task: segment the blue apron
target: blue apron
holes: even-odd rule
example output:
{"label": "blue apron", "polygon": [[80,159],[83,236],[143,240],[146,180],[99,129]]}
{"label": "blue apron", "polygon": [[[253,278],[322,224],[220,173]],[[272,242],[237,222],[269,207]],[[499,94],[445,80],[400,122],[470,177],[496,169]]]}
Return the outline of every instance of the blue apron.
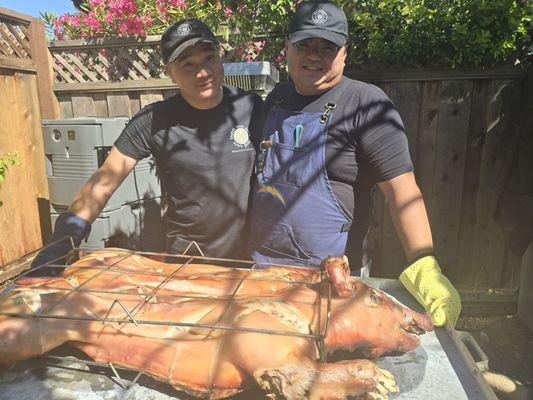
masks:
{"label": "blue apron", "polygon": [[280,107],[281,100],[275,104],[265,123],[265,139],[261,144],[256,163],[256,181],[254,185],[252,202],[249,249],[251,256],[255,261],[285,264],[299,266],[318,266],[325,257],[344,254],[349,231],[352,221],[343,211],[334,194],[326,172],[325,154],[328,129],[336,102],[326,102],[323,112],[294,112]]}

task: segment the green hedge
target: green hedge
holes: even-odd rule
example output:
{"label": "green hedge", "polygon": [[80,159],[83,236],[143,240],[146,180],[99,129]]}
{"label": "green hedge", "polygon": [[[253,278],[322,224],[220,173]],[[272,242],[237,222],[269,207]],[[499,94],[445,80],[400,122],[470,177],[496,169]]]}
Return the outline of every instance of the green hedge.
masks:
{"label": "green hedge", "polygon": [[[531,41],[531,16],[533,5],[526,0],[338,0],[348,16],[351,46],[348,61],[351,67],[366,68],[436,67],[449,68],[471,68],[488,67],[505,63],[514,63],[517,58],[526,58]],[[225,37],[224,49],[227,61],[240,61],[267,60],[279,65],[284,63],[282,52],[288,19],[298,0],[123,0],[121,9],[111,5],[116,3],[103,0],[89,0],[82,8],[80,14],[57,17],[53,25],[56,38],[74,39],[96,37],[116,37],[132,35],[158,34],[171,22],[182,17],[199,17]],[[51,23],[50,15],[44,15],[44,19]]]}
{"label": "green hedge", "polygon": [[350,36],[353,45],[349,60],[352,65],[368,65],[388,67],[400,65],[406,67],[442,67],[459,68],[486,67],[507,62],[514,62],[517,57],[523,57],[522,50],[527,38],[527,28],[530,21],[531,5],[520,4],[513,0],[386,0],[360,1],[353,2],[349,12]]}

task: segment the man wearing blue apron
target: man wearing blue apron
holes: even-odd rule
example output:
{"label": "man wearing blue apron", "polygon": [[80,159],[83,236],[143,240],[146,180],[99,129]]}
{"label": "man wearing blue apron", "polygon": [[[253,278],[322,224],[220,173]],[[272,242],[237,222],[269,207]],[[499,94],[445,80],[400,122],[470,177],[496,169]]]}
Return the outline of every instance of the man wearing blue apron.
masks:
{"label": "man wearing blue apron", "polygon": [[343,76],[347,48],[348,28],[345,14],[336,4],[325,1],[308,1],[300,4],[290,22],[286,44],[287,63],[291,82],[278,85],[268,96],[265,109],[266,119],[256,163],[256,181],[253,190],[249,252],[258,263],[277,263],[298,266],[316,266],[328,256],[344,255],[349,248],[352,269],[362,269],[369,264],[365,241],[371,207],[370,192],[376,183],[387,199],[392,218],[411,264],[399,277],[404,285],[432,316],[435,325],[455,324],[461,308],[459,295],[447,278],[442,274],[433,254],[432,237],[422,196],[414,177],[403,122],[389,98],[379,88]]}

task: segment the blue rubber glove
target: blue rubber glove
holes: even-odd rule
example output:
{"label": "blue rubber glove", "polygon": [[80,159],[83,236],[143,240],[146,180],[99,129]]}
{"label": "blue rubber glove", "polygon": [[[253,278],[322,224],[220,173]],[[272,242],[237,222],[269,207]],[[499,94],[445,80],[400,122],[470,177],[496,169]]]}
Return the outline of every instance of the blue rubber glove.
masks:
{"label": "blue rubber glove", "polygon": [[[51,262],[63,265],[66,263],[66,256],[72,248],[72,244],[68,237],[71,237],[75,247],[79,246],[82,240],[88,237],[91,229],[91,224],[84,219],[70,212],[64,212],[57,217],[53,233],[49,239],[46,246],[37,256],[33,261],[31,267],[35,268]],[[60,267],[55,268],[47,267],[43,267],[37,269],[27,276],[57,276],[61,274],[64,268]]]}

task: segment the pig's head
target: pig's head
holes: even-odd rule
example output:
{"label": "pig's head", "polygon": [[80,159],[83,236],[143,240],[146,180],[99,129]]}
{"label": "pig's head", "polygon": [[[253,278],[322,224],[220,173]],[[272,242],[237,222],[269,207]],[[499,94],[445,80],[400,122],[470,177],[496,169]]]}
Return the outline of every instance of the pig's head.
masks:
{"label": "pig's head", "polygon": [[339,350],[354,351],[365,357],[376,357],[387,353],[411,351],[419,345],[419,335],[432,330],[433,326],[428,314],[415,312],[380,290],[367,286],[354,278],[350,278],[350,284],[352,288],[352,296],[344,298],[337,297],[333,299],[328,333],[325,342],[329,353]]}

